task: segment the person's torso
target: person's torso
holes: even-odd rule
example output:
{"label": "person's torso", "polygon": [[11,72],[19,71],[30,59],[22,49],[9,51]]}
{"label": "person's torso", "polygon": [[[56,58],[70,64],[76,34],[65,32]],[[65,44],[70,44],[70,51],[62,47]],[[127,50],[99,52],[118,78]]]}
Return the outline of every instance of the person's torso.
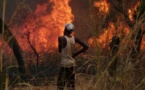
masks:
{"label": "person's torso", "polygon": [[62,48],[61,57],[61,66],[66,67],[71,67],[76,65],[75,59],[72,57],[72,54],[74,50],[75,45],[75,41],[74,36],[70,37],[64,36],[66,39],[66,41],[67,43],[65,48]]}

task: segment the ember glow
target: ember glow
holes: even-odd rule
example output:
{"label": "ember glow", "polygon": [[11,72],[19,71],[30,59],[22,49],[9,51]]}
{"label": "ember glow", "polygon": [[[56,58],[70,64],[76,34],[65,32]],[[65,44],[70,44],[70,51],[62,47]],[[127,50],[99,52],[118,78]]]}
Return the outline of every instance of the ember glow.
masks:
{"label": "ember glow", "polygon": [[102,0],[98,2],[97,0],[94,4],[94,6],[98,8],[100,13],[106,14],[109,13],[109,9],[110,7],[109,2],[108,4],[106,0]]}
{"label": "ember glow", "polygon": [[[48,0],[48,3],[40,4],[42,5],[37,5],[37,7],[35,11],[34,12],[34,17],[32,14],[31,17],[26,17],[24,21],[22,26],[16,27],[13,29],[19,28],[17,29],[21,30],[20,34],[18,36],[15,31],[14,33],[15,33],[19,43],[23,50],[30,50],[30,45],[29,47],[28,40],[26,38],[28,32],[30,32],[29,36],[31,44],[35,47],[38,52],[51,52],[52,50],[53,49],[57,47],[57,41],[58,36],[62,35],[63,34],[64,26],[65,24],[70,22],[73,21],[74,16],[72,15],[70,6],[69,5],[70,0]],[[51,8],[49,7],[51,6]],[[49,9],[49,13],[48,11]],[[50,4],[51,2],[51,5]],[[24,38],[21,38],[22,37]]]}
{"label": "ember glow", "polygon": [[131,21],[133,21],[133,15],[134,15],[136,10],[140,3],[140,2],[139,0],[136,4],[129,9],[128,10],[128,14]]}

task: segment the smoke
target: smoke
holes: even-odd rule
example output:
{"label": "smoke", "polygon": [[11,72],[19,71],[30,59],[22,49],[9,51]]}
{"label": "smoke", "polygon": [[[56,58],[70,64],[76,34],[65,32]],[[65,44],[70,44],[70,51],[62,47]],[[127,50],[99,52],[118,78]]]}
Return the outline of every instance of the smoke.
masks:
{"label": "smoke", "polygon": [[90,12],[89,11],[89,2],[88,1],[90,0],[71,0],[70,5],[72,9],[72,12],[74,16],[75,31],[76,36],[85,41],[86,41],[91,34],[91,32],[88,26],[89,22],[89,18],[90,20],[89,16]]}
{"label": "smoke", "polygon": [[[6,6],[5,17],[5,22],[8,23],[9,23],[10,20],[12,16],[17,8],[17,7],[19,4],[23,4],[24,6],[28,6],[32,11],[33,13],[37,7],[37,5],[41,5],[42,4],[47,3],[50,1],[48,0],[7,0]],[[0,18],[2,18],[3,8],[3,1],[1,0],[0,3]],[[49,7],[47,9],[48,14],[51,10],[51,5],[52,7],[51,3],[49,3]]]}

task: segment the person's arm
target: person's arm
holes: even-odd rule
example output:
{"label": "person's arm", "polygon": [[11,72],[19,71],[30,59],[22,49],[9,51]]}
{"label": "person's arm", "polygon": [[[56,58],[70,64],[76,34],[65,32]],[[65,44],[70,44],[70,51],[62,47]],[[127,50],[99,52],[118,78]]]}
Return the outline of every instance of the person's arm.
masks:
{"label": "person's arm", "polygon": [[73,57],[73,58],[84,52],[88,49],[88,45],[87,45],[83,42],[77,38],[75,38],[75,42],[82,46],[82,49],[78,51],[72,55]]}
{"label": "person's arm", "polygon": [[66,40],[63,36],[59,36],[58,39],[58,50],[61,54],[62,48],[64,48],[66,45]]}

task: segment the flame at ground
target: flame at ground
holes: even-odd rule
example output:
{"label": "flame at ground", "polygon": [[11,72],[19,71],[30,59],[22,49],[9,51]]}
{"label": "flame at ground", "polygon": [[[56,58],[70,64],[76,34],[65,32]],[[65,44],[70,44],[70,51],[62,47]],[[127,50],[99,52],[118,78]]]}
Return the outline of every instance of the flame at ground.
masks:
{"label": "flame at ground", "polygon": [[[123,21],[121,21],[120,17],[117,17],[117,21],[116,23],[112,22],[109,22],[108,27],[103,29],[102,33],[98,36],[94,38],[89,38],[88,41],[89,44],[94,47],[95,46],[97,45],[98,46],[101,48],[108,48],[109,44],[111,41],[113,36],[117,36],[121,38],[123,35],[128,35],[130,31],[129,27],[125,25]],[[94,7],[97,7],[99,9],[99,13],[100,13],[104,15],[108,14],[110,9],[110,4],[106,2],[108,1],[106,0],[99,0],[101,1],[97,1],[94,3]]]}
{"label": "flame at ground", "polygon": [[[103,29],[103,30],[102,34],[98,34],[99,36],[92,38],[91,37],[88,41],[89,44],[93,46],[96,45],[100,46],[102,48],[108,48],[109,44],[111,41],[113,36],[117,36],[121,38],[121,39],[126,36],[129,35],[130,31],[130,30],[129,26],[124,24],[125,23],[122,19],[117,17],[117,20],[119,21],[115,22],[109,22],[108,27]],[[96,1],[94,4],[94,6],[98,8],[99,9],[99,13],[102,13],[104,15],[105,13],[105,15],[109,13],[110,8],[110,4],[106,2],[108,1],[106,0],[99,0],[101,1]],[[135,12],[135,11],[139,5],[140,1],[139,1],[129,9],[128,10],[128,15],[131,21],[133,21],[133,16]]]}
{"label": "flame at ground", "polygon": [[102,34],[101,34],[96,38],[90,38],[88,41],[89,44],[94,47],[96,45],[100,46],[100,48],[108,48],[109,44],[111,41],[113,36],[117,36],[121,38],[123,36],[127,36],[129,34],[130,30],[131,29],[127,26],[123,24],[125,22],[120,22],[120,20],[117,24],[117,28],[116,25],[112,22],[110,22],[107,28],[104,29]]}
{"label": "flame at ground", "polygon": [[[23,26],[20,26],[19,29],[21,34],[15,36],[18,37],[18,41],[23,50],[30,50],[30,46],[28,42],[28,38],[25,38],[29,36],[29,39],[34,48],[39,52],[50,52],[55,48],[57,47],[57,40],[58,36],[63,34],[64,26],[67,23],[72,22],[74,17],[73,16],[71,12],[71,9],[69,5],[70,0],[48,0],[48,3],[40,4],[42,5],[37,5],[37,7],[35,11],[35,15],[31,15],[31,17],[26,17],[23,23]],[[49,7],[52,6],[51,8]],[[19,27],[14,27],[17,28]],[[24,38],[19,38],[22,37]],[[51,6],[50,4],[51,2]],[[48,11],[49,9],[49,13]]]}

